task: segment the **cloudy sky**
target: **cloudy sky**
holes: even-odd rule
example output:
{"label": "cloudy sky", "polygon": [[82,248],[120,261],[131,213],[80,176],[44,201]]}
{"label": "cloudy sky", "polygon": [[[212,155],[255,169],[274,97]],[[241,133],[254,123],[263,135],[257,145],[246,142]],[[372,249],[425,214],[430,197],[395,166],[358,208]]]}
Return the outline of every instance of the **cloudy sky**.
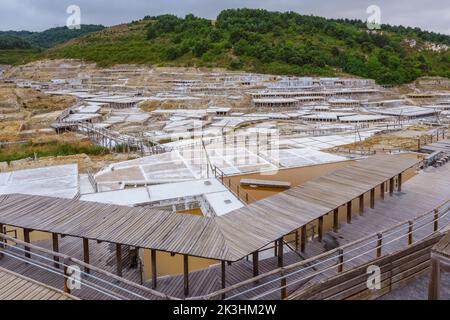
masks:
{"label": "cloudy sky", "polygon": [[220,11],[227,8],[247,7],[252,8],[262,8],[279,11],[294,11],[304,14],[310,14],[328,17],[347,18],[358,18],[364,20],[369,16],[366,12],[367,7],[371,5],[378,5],[381,9],[381,23],[400,24],[410,26],[416,26],[433,31],[450,34],[450,0],[444,0],[285,0],[144,0],[0,0],[0,30],[24,30],[41,31],[52,27],[65,25],[68,15],[65,9],[70,5],[78,5],[81,9],[82,23],[112,25],[139,19],[146,15],[157,15],[167,13],[171,13],[182,16],[189,13],[208,18],[215,18]]}

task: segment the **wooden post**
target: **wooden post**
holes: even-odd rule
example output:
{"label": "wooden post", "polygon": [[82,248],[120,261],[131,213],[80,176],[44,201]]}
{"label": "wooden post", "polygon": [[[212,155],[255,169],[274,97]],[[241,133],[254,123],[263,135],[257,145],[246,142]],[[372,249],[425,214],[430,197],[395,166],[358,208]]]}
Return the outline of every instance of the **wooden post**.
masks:
{"label": "wooden post", "polygon": [[390,179],[389,188],[389,192],[391,196],[393,195],[394,191],[394,178],[392,178]]}
{"label": "wooden post", "polygon": [[295,232],[295,248],[297,252],[299,248],[299,232],[297,229]]}
{"label": "wooden post", "polygon": [[412,245],[413,243],[413,221],[410,220],[408,223],[409,224],[408,233],[408,245]]}
{"label": "wooden post", "polygon": [[64,270],[64,276],[65,274],[64,281],[64,292],[70,295],[71,291],[68,284],[69,280],[68,268],[67,263],[65,263]]}
{"label": "wooden post", "polygon": [[363,216],[364,214],[364,194],[362,194],[359,198],[359,212],[360,216]]}
{"label": "wooden post", "polygon": [[347,223],[350,224],[352,220],[352,201],[349,201],[347,204]]}
{"label": "wooden post", "polygon": [[[24,242],[29,243],[30,243],[30,229],[23,228],[24,238]],[[30,248],[26,246],[25,247],[25,252],[26,250],[25,257],[27,258],[31,258],[30,252]]]}
{"label": "wooden post", "polygon": [[253,277],[255,277],[259,275],[259,262],[258,251],[256,251],[252,253],[253,271]]}
{"label": "wooden post", "polygon": [[283,267],[283,255],[284,257],[283,247],[284,245],[283,238],[280,238],[278,241],[278,266],[279,268]]}
{"label": "wooden post", "polygon": [[333,228],[334,232],[338,232],[339,226],[339,215],[338,217],[339,212],[339,208],[337,208],[334,210],[333,217]]}
{"label": "wooden post", "polygon": [[401,172],[398,176],[398,192],[401,192],[402,188],[402,174]]}
{"label": "wooden post", "polygon": [[274,256],[277,257],[278,255],[277,251],[278,253],[278,247],[276,239],[274,242]]}
{"label": "wooden post", "polygon": [[120,244],[116,244],[116,265],[117,275],[120,277],[122,277],[122,249]]}
{"label": "wooden post", "polygon": [[441,281],[440,268],[440,263],[438,259],[432,257],[431,262],[431,272],[430,277],[429,288],[428,299],[431,300],[439,300],[440,296],[440,285]]}
{"label": "wooden post", "polygon": [[223,290],[226,286],[226,261],[221,261],[221,287]]}
{"label": "wooden post", "polygon": [[338,252],[338,271],[339,273],[343,272],[344,267],[343,263],[344,265],[344,254],[343,249],[339,249]]}
{"label": "wooden post", "polygon": [[381,257],[382,253],[382,236],[383,238],[382,234],[378,233],[380,234],[377,234],[378,241],[377,242],[377,257]]}
{"label": "wooden post", "polygon": [[318,238],[321,243],[323,239],[323,216],[321,216],[320,218],[319,216],[318,223]]}
{"label": "wooden post", "polygon": [[[89,242],[87,238],[83,238],[83,250],[84,262],[87,264],[89,264],[90,259],[89,252]],[[86,273],[90,273],[90,272],[89,268],[85,267],[85,271]]]}
{"label": "wooden post", "polygon": [[385,182],[383,182],[380,186],[380,195],[382,200],[384,200],[385,196]]}
{"label": "wooden post", "polygon": [[434,211],[434,231],[435,233],[438,229],[439,225],[439,211],[440,210],[436,209]]}
{"label": "wooden post", "polygon": [[280,284],[281,290],[281,294],[280,292],[281,298],[282,300],[286,298],[287,296],[287,289],[286,284],[287,286],[287,281],[284,272],[284,270],[281,270],[280,277],[281,275],[281,280]]}
{"label": "wooden post", "polygon": [[188,255],[183,255],[183,259],[184,281],[184,295],[186,298],[189,294],[189,270],[188,259]]}
{"label": "wooden post", "polygon": [[370,207],[373,209],[375,206],[375,189],[371,189],[370,194]]}
{"label": "wooden post", "polygon": [[[226,287],[226,261],[221,261],[221,289],[225,289]],[[223,295],[222,293],[221,298],[223,301],[226,297],[226,295],[224,294]]]}
{"label": "wooden post", "polygon": [[[59,245],[58,234],[54,233],[52,233],[52,245],[53,251],[59,253]],[[54,262],[54,266],[55,268],[59,268],[59,257],[55,256],[53,258]]]}
{"label": "wooden post", "polygon": [[151,249],[150,251],[151,257],[151,268],[152,284],[152,288],[155,289],[156,289],[157,285],[157,267],[156,254],[156,250]]}
{"label": "wooden post", "polygon": [[305,252],[307,239],[307,229],[306,225],[302,227],[301,232],[301,252]]}

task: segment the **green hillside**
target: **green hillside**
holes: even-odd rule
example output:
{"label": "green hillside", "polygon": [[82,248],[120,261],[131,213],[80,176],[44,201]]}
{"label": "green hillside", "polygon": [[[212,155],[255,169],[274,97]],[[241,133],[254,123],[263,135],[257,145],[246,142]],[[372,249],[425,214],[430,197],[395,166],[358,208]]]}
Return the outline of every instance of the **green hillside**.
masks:
{"label": "green hillside", "polygon": [[66,27],[59,27],[53,28],[40,32],[18,31],[0,31],[0,64],[20,64],[31,60],[37,58],[39,53],[46,49],[84,35],[104,29],[104,27],[100,25],[81,25],[81,29],[75,29],[71,30]]}
{"label": "green hillside", "polygon": [[[308,75],[320,75],[329,76],[344,73],[376,79],[380,84],[399,84],[412,81],[421,76],[437,76],[450,77],[450,50],[436,52],[429,49],[432,44],[450,45],[450,36],[424,31],[417,28],[409,28],[383,25],[381,31],[369,32],[364,22],[357,20],[335,20],[303,15],[292,12],[283,13],[249,9],[223,10],[215,21],[188,15],[182,19],[172,15],[150,17],[125,25],[120,25],[87,35],[51,49],[43,55],[47,58],[77,58],[93,61],[105,66],[122,63],[137,63],[176,66],[224,67],[232,69],[277,74]],[[405,41],[415,39],[416,44],[411,47],[411,42]]]}

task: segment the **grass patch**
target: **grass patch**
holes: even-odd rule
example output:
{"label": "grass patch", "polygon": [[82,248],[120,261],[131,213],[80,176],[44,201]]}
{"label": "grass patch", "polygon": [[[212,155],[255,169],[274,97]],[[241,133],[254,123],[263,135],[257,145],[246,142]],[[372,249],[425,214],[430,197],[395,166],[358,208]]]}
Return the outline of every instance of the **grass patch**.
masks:
{"label": "grass patch", "polygon": [[35,156],[40,157],[61,156],[65,156],[81,154],[92,155],[103,155],[109,153],[108,149],[100,146],[94,145],[88,142],[81,142],[76,144],[72,144],[56,142],[47,142],[45,143],[30,143],[17,145],[11,146],[13,145],[4,146],[0,147],[0,162],[8,162],[27,158],[31,158]]}

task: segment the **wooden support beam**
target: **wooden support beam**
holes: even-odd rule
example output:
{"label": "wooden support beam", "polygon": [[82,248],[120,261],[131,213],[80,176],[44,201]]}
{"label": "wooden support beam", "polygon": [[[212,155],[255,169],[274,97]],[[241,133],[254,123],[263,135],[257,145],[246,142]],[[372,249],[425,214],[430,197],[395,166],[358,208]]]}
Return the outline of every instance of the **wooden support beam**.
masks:
{"label": "wooden support beam", "polygon": [[363,193],[360,197],[359,195],[359,212],[360,216],[363,216],[364,214],[364,195]]}
{"label": "wooden support beam", "polygon": [[[59,243],[58,234],[56,233],[52,233],[52,247],[53,251],[59,253]],[[59,268],[60,267],[59,262],[59,257],[55,256],[53,258],[54,262],[54,266],[55,268]]]}
{"label": "wooden support beam", "polygon": [[321,216],[320,218],[319,216],[318,223],[318,238],[321,243],[323,239],[323,216]]}
{"label": "wooden support beam", "polygon": [[305,252],[307,240],[307,229],[306,225],[302,227],[301,232],[301,237],[302,235],[301,242],[301,252]]}
{"label": "wooden support beam", "polygon": [[383,237],[381,233],[377,234],[377,239],[378,237],[377,244],[377,249],[376,253],[378,259],[379,256],[380,258],[382,254],[382,241]]}
{"label": "wooden support beam", "polygon": [[189,270],[188,259],[188,255],[183,255],[183,277],[184,291],[184,295],[186,298],[189,294]]}
{"label": "wooden support beam", "polygon": [[371,189],[370,194],[370,208],[372,208],[372,210],[375,206],[375,189]]}
{"label": "wooden support beam", "polygon": [[410,220],[408,223],[409,224],[408,231],[408,245],[412,245],[413,243],[413,226],[414,222]]}
{"label": "wooden support beam", "polygon": [[281,290],[280,295],[282,300],[283,300],[288,296],[287,291],[287,280],[285,276],[284,270],[281,270],[280,274],[281,278],[280,285]]}
{"label": "wooden support beam", "polygon": [[117,275],[120,277],[122,277],[122,249],[120,244],[116,244],[116,265]]}
{"label": "wooden support beam", "polygon": [[434,231],[436,232],[438,230],[439,226],[439,211],[440,210],[436,209],[434,211]]}
{"label": "wooden support beam", "polygon": [[226,261],[221,261],[221,288],[224,289],[226,288]]}
{"label": "wooden support beam", "polygon": [[[0,238],[0,248],[4,248],[5,247],[3,243],[7,241],[6,240],[2,238],[1,240]],[[0,224],[0,233],[3,234],[4,234],[4,225],[2,224]]]}
{"label": "wooden support beam", "polygon": [[338,271],[339,273],[343,272],[344,268],[344,253],[343,249],[339,249],[338,252]]}
{"label": "wooden support beam", "polygon": [[[89,240],[87,238],[83,238],[83,252],[84,262],[87,264],[89,264],[90,259],[89,250]],[[86,273],[90,273],[90,272],[89,268],[85,267],[85,271]]]}
{"label": "wooden support beam", "polygon": [[389,184],[389,192],[391,196],[393,195],[394,191],[394,178],[391,178]]}
{"label": "wooden support beam", "polygon": [[277,257],[278,255],[278,247],[276,239],[274,242],[274,256]]}
{"label": "wooden support beam", "polygon": [[380,186],[380,193],[381,199],[383,199],[384,201],[385,197],[385,182],[383,182]]}
{"label": "wooden support beam", "polygon": [[157,267],[156,254],[156,250],[151,249],[150,251],[151,259],[151,270],[152,284],[152,288],[155,289],[157,288]]}
{"label": "wooden support beam", "polygon": [[[226,261],[221,261],[221,289],[225,289],[226,287]],[[225,293],[224,292],[221,296],[221,298],[223,301],[226,297]]]}
{"label": "wooden support beam", "polygon": [[336,208],[333,213],[333,228],[334,232],[338,232],[339,226],[339,208]]}
{"label": "wooden support beam", "polygon": [[347,223],[350,224],[352,220],[352,201],[349,201],[347,204]]}
{"label": "wooden support beam", "polygon": [[398,192],[401,192],[402,188],[402,176],[403,176],[401,172],[398,176]]}
{"label": "wooden support beam", "polygon": [[259,256],[258,251],[256,251],[252,253],[253,271],[253,277],[255,277],[259,275]]}
{"label": "wooden support beam", "polygon": [[[29,243],[30,243],[30,233],[31,233],[30,229],[23,228],[24,238],[24,242]],[[26,252],[25,255],[26,258],[31,258],[30,252],[30,248],[26,246],[25,249]]]}
{"label": "wooden support beam", "polygon": [[283,251],[284,243],[283,238],[280,238],[278,241],[278,267],[283,267],[283,264],[284,250]]}
{"label": "wooden support beam", "polygon": [[299,247],[299,232],[297,229],[295,232],[295,250],[298,251]]}
{"label": "wooden support beam", "polygon": [[428,299],[431,300],[439,300],[440,296],[440,285],[441,281],[440,268],[440,263],[438,259],[432,257],[431,262],[431,272],[429,286]]}

